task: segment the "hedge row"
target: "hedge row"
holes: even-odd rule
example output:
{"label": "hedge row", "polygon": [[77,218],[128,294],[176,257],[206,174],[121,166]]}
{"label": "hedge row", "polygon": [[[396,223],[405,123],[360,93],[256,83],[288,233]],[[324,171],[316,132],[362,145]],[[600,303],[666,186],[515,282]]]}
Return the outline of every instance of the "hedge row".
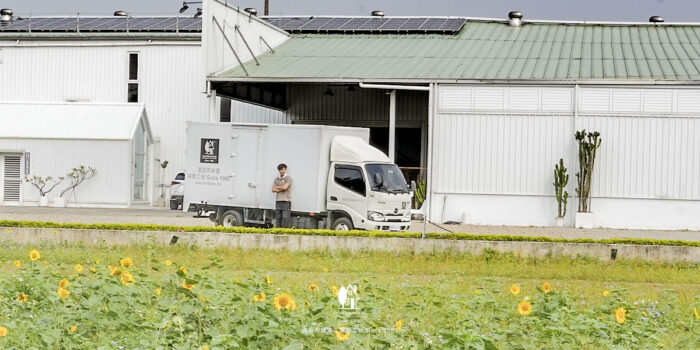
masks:
{"label": "hedge row", "polygon": [[[321,229],[291,229],[275,228],[265,229],[261,228],[239,227],[228,228],[219,226],[178,226],[168,225],[107,223],[103,224],[63,223],[32,221],[22,221],[0,220],[0,227],[10,228],[15,227],[68,229],[113,230],[144,231],[191,232],[253,233],[260,234],[334,236],[401,238],[420,238],[422,233],[412,232],[398,232],[364,231],[355,230],[351,231],[337,231]],[[700,242],[694,241],[652,239],[605,239],[599,240],[583,238],[575,239],[556,238],[537,236],[491,235],[460,233],[427,233],[425,238],[461,240],[498,241],[541,242],[572,243],[592,243],[677,246],[700,247]]]}

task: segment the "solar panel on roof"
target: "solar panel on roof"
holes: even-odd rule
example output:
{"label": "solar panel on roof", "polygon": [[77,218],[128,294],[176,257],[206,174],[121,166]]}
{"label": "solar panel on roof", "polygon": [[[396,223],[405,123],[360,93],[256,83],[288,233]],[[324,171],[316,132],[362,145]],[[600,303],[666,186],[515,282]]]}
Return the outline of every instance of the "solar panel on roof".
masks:
{"label": "solar panel on roof", "polygon": [[140,30],[146,30],[155,25],[164,21],[164,18],[134,18],[129,21],[129,30],[139,31]]}
{"label": "solar panel on roof", "polygon": [[357,30],[364,24],[370,20],[367,18],[353,18],[348,22],[338,29],[341,30],[346,30],[353,31]]}
{"label": "solar panel on roof", "polygon": [[307,18],[295,18],[282,26],[282,28],[288,30],[293,30],[291,31],[297,30],[305,24],[311,19]]}
{"label": "solar panel on roof", "polygon": [[447,19],[441,18],[437,18],[433,19],[429,19],[418,29],[421,30],[427,30],[425,31],[434,30],[439,30],[443,24],[447,21]]}
{"label": "solar panel on roof", "polygon": [[441,28],[442,30],[451,31],[458,31],[463,27],[466,22],[466,19],[462,18],[455,18],[453,19],[449,19],[445,22]]}
{"label": "solar panel on roof", "polygon": [[379,18],[371,18],[371,19],[361,26],[360,26],[359,30],[377,30],[385,24],[388,20],[389,19]]}
{"label": "solar panel on roof", "polygon": [[405,24],[408,20],[409,19],[401,18],[391,18],[379,29],[384,30],[396,30],[398,29]]}
{"label": "solar panel on roof", "polygon": [[426,18],[411,18],[399,29],[401,30],[405,30],[414,31],[419,29],[428,19]]}
{"label": "solar panel on roof", "polygon": [[300,30],[317,30],[324,25],[328,23],[331,19],[329,18],[314,18],[305,24],[301,26],[300,25]]}
{"label": "solar panel on roof", "polygon": [[337,30],[345,24],[349,22],[350,22],[351,18],[331,18],[330,21],[325,24],[318,29],[323,30]]}

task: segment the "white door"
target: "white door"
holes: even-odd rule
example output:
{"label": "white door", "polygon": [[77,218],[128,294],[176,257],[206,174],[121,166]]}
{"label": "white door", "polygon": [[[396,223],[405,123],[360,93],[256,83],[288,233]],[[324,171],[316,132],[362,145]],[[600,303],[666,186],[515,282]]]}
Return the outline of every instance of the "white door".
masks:
{"label": "white door", "polygon": [[21,177],[20,166],[21,155],[5,154],[0,156],[0,185],[2,185],[2,190],[0,193],[0,202],[19,202],[20,198]]}
{"label": "white door", "polygon": [[233,131],[231,148],[232,152],[231,157],[234,176],[233,179],[233,192],[235,197],[234,202],[249,207],[258,207],[260,200],[260,186],[269,187],[273,184],[260,183],[260,170],[258,165],[262,163],[261,140],[264,134],[263,128],[235,128]]}

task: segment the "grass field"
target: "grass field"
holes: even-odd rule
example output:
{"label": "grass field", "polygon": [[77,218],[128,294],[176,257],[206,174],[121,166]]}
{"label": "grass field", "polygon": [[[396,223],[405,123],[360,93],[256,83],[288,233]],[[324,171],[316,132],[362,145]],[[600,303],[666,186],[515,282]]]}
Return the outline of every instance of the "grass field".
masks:
{"label": "grass field", "polygon": [[[603,262],[585,257],[534,259],[488,251],[478,256],[443,253],[421,255],[374,252],[351,253],[340,251],[299,252],[140,245],[119,247],[44,244],[25,246],[5,241],[0,246],[0,309],[0,348],[153,348],[290,348],[520,348],[525,349],[552,346],[556,348],[700,348],[700,321],[696,312],[700,305],[700,264],[661,264],[639,261]],[[356,284],[360,311],[342,311],[332,288]],[[58,294],[58,283],[66,278],[70,295],[64,298]],[[295,302],[277,311],[274,299],[281,297]],[[31,261],[28,253],[34,248],[42,255],[37,261]],[[134,266],[117,267],[125,256],[133,260]],[[23,293],[29,297],[25,303],[17,298]],[[125,270],[133,281],[124,280]],[[75,270],[79,263],[84,271]]]}

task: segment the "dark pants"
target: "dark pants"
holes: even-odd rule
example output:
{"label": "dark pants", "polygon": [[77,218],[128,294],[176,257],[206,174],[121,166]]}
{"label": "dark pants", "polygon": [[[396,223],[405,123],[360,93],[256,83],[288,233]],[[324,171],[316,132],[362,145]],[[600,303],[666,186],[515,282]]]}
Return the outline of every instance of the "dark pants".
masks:
{"label": "dark pants", "polygon": [[287,201],[276,201],[276,221],[275,226],[278,227],[288,228],[291,227],[291,202]]}

